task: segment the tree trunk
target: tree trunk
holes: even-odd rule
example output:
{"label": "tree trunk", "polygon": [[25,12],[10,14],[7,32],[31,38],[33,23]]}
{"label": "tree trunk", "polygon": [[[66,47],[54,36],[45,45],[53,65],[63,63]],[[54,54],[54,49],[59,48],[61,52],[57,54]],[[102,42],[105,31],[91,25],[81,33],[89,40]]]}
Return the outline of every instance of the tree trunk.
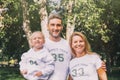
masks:
{"label": "tree trunk", "polygon": [[[72,19],[68,19],[67,23],[66,32],[66,40],[70,40],[69,39],[71,35],[74,31],[75,25],[75,23],[70,20]],[[75,18],[75,17],[74,16],[74,18]]]}
{"label": "tree trunk", "polygon": [[[25,35],[29,43],[29,39],[31,32],[31,30],[29,25],[30,25],[29,17],[28,4],[26,0],[21,0],[23,11],[23,26],[22,26],[25,33]],[[29,46],[30,48],[30,43]]]}
{"label": "tree trunk", "polygon": [[41,26],[42,31],[45,37],[48,37],[49,35],[47,28],[48,16],[48,14],[46,8],[46,0],[41,0],[40,5],[41,5],[40,8],[39,15],[40,13]]}
{"label": "tree trunk", "polygon": [[68,4],[68,17],[66,31],[66,38],[68,41],[70,36],[73,32],[75,27],[75,23],[76,15],[73,16],[72,13],[73,5],[73,1],[70,0]]}

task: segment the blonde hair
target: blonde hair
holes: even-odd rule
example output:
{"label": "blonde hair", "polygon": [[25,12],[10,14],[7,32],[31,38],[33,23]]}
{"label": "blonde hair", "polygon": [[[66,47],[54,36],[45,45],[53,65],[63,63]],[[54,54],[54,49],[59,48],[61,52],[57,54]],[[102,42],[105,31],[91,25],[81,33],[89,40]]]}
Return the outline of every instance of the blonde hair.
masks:
{"label": "blonde hair", "polygon": [[91,54],[92,52],[91,51],[91,47],[85,35],[80,32],[73,32],[71,36],[70,35],[69,43],[74,57],[76,57],[76,54],[73,48],[72,47],[72,41],[74,36],[76,36],[76,35],[81,37],[85,43],[85,53],[87,54]]}

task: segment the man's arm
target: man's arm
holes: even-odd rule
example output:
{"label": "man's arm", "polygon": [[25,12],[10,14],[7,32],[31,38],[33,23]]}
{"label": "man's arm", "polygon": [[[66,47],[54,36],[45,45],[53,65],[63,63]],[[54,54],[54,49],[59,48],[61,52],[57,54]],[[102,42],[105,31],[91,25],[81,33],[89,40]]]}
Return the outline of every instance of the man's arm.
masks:
{"label": "man's arm", "polygon": [[107,71],[106,66],[106,64],[103,60],[102,62],[102,67],[101,68],[105,71]]}
{"label": "man's arm", "polygon": [[107,80],[107,75],[105,71],[106,70],[101,69],[103,68],[101,66],[97,71],[98,75],[100,80]]}

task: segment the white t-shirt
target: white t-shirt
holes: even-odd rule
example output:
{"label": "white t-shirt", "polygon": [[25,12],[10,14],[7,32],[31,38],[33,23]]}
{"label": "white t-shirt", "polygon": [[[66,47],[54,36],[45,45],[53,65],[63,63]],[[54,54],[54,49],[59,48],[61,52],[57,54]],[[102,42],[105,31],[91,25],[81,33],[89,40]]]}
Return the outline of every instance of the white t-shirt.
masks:
{"label": "white t-shirt", "polygon": [[[54,70],[54,60],[50,53],[48,52],[46,48],[43,48],[42,50],[35,52],[32,48],[27,52],[22,54],[24,55],[21,56],[21,60],[19,64],[20,64],[20,70],[22,71],[23,70],[27,70],[28,71],[27,74],[23,75],[26,79],[31,80],[35,80],[42,79],[47,80],[49,76]],[[38,76],[34,76],[37,71],[41,71],[43,75],[44,76],[36,77]]]}
{"label": "white t-shirt", "polygon": [[101,60],[97,54],[86,54],[85,56],[77,58],[72,59],[70,62],[69,68],[70,70],[70,74],[73,79],[74,80],[98,80],[97,68],[98,70],[101,66],[102,61]]}
{"label": "white t-shirt", "polygon": [[45,45],[49,52],[50,53],[53,55],[55,63],[55,68],[54,72],[51,76],[49,80],[66,80],[66,78],[68,74],[68,69],[69,63],[71,59],[71,51],[68,43],[65,39],[61,38],[62,39],[58,42],[54,42],[50,40],[47,38],[46,41]]}

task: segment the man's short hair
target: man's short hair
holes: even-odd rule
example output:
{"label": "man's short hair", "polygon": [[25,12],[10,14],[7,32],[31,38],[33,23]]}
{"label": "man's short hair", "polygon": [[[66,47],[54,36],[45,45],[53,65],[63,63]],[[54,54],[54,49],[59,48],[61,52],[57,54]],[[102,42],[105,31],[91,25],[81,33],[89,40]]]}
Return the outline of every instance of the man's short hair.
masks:
{"label": "man's short hair", "polygon": [[51,19],[56,19],[54,18],[59,19],[62,21],[62,17],[58,14],[50,14],[48,18],[48,24]]}

